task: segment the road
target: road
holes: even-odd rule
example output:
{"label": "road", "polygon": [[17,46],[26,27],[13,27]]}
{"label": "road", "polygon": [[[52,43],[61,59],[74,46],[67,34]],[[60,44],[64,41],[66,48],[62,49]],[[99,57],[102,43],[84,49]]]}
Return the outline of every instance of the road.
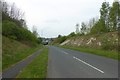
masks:
{"label": "road", "polygon": [[48,72],[47,77],[50,78],[118,78],[118,61],[116,60],[111,59],[104,57],[91,54],[81,52],[67,49],[60,48],[52,46],[49,46],[49,55],[48,68]]}
{"label": "road", "polygon": [[[13,66],[9,68],[2,73],[2,78],[4,79],[5,78],[14,78],[20,73],[22,69],[26,67],[33,59],[37,57],[37,55],[39,55],[41,53],[42,49],[41,49],[37,51],[25,59],[19,62]],[[5,80],[6,80],[7,79],[5,79]]]}

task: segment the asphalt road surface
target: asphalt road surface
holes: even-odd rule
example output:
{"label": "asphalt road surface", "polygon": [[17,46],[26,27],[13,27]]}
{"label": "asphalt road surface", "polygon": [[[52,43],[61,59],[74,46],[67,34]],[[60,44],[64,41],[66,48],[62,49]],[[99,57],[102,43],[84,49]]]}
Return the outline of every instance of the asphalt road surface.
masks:
{"label": "asphalt road surface", "polygon": [[42,50],[41,49],[31,55],[27,58],[22,61],[21,61],[13,66],[6,70],[2,73],[2,77],[3,79],[6,78],[14,78],[20,73],[22,69],[28,65],[33,59],[37,57],[37,55],[39,55]]}
{"label": "asphalt road surface", "polygon": [[49,57],[48,68],[48,72],[47,77],[50,78],[118,78],[118,61],[116,60],[111,59],[104,57],[91,54],[89,54],[77,51],[66,49],[56,47],[52,46],[49,46]]}

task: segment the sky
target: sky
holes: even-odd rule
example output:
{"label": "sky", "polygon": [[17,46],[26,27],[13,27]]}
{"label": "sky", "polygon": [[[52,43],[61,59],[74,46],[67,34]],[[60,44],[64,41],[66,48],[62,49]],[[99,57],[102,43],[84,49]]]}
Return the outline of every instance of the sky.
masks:
{"label": "sky", "polygon": [[[25,11],[25,18],[27,25],[28,29],[31,30],[32,30],[32,27],[35,26],[39,35],[42,37],[50,38],[52,37],[56,37],[60,34],[61,35],[67,35],[71,33],[71,32],[75,32],[76,26],[74,26],[78,23],[79,24],[82,22],[86,22],[90,19],[94,17],[99,17],[99,11],[101,7],[102,2],[106,1],[104,0],[4,0],[7,1],[9,4],[14,3],[15,3],[17,7],[21,9],[24,13]],[[111,4],[112,4],[113,0],[105,0],[108,2]]]}

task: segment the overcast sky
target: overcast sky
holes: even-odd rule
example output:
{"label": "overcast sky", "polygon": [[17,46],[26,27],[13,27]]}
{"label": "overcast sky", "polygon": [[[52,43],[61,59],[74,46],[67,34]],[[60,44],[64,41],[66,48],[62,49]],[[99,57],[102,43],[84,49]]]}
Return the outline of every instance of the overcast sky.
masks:
{"label": "overcast sky", "polygon": [[[12,3],[14,2],[18,8],[20,8],[24,13],[25,11],[25,18],[29,29],[31,30],[33,25],[35,25],[40,36],[45,37],[56,37],[60,34],[63,35],[67,35],[72,32],[75,31],[75,27],[76,23],[79,23],[89,21],[91,18],[99,16],[99,11],[101,7],[102,2],[106,1],[104,0],[5,0],[8,2]],[[113,1],[113,0],[105,0],[108,1],[111,5]]]}

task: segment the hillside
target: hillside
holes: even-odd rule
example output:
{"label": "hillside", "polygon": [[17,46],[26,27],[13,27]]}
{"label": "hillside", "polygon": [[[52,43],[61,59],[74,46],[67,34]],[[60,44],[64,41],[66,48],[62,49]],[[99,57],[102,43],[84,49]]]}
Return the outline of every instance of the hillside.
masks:
{"label": "hillside", "polygon": [[85,47],[94,48],[108,50],[119,50],[117,49],[118,47],[118,33],[116,32],[108,32],[110,33],[99,34],[101,35],[93,34],[95,35],[90,35],[76,36],[69,38],[59,45],[73,46],[76,47],[74,46],[79,47]]}
{"label": "hillside", "polygon": [[0,46],[1,44],[0,49],[0,73],[2,70],[2,35],[0,35]]}
{"label": "hillside", "polygon": [[[26,25],[26,21],[24,20],[24,16],[22,11],[18,8],[15,5],[15,4],[10,5],[10,4],[4,1],[2,1],[0,0],[0,5],[2,5],[2,13],[1,11],[2,15],[2,68],[3,70],[13,65],[14,64],[15,64],[28,56],[34,52],[38,49],[40,49],[40,46],[39,46],[41,42],[40,43],[40,38],[37,37],[37,31],[35,30],[31,31],[27,28],[28,26]],[[11,8],[10,10],[8,9]]]}
{"label": "hillside", "polygon": [[63,42],[60,44],[59,45],[60,47],[65,48],[76,50],[82,52],[89,53],[97,55],[106,57],[118,60],[118,59],[120,60],[118,56],[119,56],[118,51],[118,32],[108,32],[110,33],[105,33],[100,35],[94,34],[95,35],[90,35],[76,36],[68,38]]}
{"label": "hillside", "polygon": [[38,47],[31,47],[20,42],[6,37],[4,35],[2,38],[2,63],[3,61],[2,66],[3,70],[16,63],[28,56],[38,49],[40,48]]}

